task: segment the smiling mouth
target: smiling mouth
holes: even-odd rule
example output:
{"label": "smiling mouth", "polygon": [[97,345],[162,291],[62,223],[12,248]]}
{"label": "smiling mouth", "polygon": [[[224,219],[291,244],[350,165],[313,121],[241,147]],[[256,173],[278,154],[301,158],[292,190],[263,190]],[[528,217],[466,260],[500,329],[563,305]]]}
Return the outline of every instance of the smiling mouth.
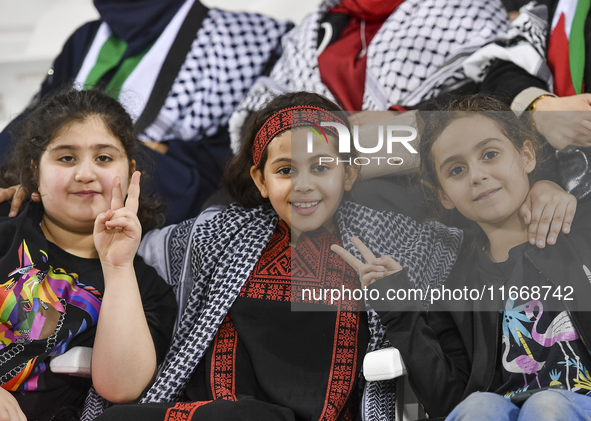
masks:
{"label": "smiling mouth", "polygon": [[320,201],[315,201],[313,202],[291,202],[292,210],[296,213],[300,215],[305,216],[313,214],[319,207]]}
{"label": "smiling mouth", "polygon": [[298,208],[310,208],[316,206],[321,201],[316,201],[314,202],[291,202],[292,205]]}
{"label": "smiling mouth", "polygon": [[490,197],[500,190],[500,186],[499,188],[493,189],[488,190],[478,195],[473,201],[477,201],[486,199]]}

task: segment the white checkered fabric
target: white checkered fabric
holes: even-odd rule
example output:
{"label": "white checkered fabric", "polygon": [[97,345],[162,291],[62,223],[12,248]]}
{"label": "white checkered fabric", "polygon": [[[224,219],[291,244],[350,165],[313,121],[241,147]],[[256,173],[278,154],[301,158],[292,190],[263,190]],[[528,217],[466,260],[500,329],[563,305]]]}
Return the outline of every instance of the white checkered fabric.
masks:
{"label": "white checkered fabric", "polygon": [[[273,234],[278,218],[270,206],[247,209],[232,205],[204,223],[192,220],[179,224],[167,238],[167,243],[155,246],[164,248],[161,254],[169,263],[170,279],[178,280],[176,289],[187,283],[193,286],[181,322],[163,366],[155,382],[141,402],[171,402],[180,398],[191,375],[208,348],[222,322]],[[338,210],[337,222],[345,248],[360,258],[359,253],[348,239],[354,235],[360,237],[378,254],[390,254],[408,269],[409,277],[418,287],[439,286],[446,279],[456,258],[462,239],[461,231],[437,223],[422,225],[402,215],[376,211],[345,201]],[[363,420],[394,420],[394,381],[364,383]],[[367,352],[389,346],[384,330],[375,311],[368,307],[368,321],[371,337]]]}
{"label": "white checkered fabric", "polygon": [[[362,110],[384,110],[394,105],[411,107],[470,81],[466,76],[461,63],[477,49],[495,40],[498,33],[506,32],[509,22],[506,12],[499,0],[406,0],[390,15],[368,46],[366,78]],[[317,52],[319,24],[326,11],[338,4],[340,0],[324,0],[317,11],[307,16],[301,24],[282,38],[283,54],[268,78],[260,78],[231,117],[230,126],[233,151],[238,151],[240,128],[249,112],[259,110],[274,96],[280,93],[303,90],[317,93],[334,100],[333,96],[322,82],[318,68]]]}
{"label": "white checkered fabric", "polygon": [[553,77],[546,60],[546,56],[548,25],[548,9],[546,5],[538,5],[534,2],[531,2],[521,8],[519,16],[513,21],[507,31],[499,34],[497,39],[492,43],[480,49],[465,61],[463,65],[467,75],[476,82],[482,82],[486,75],[487,70],[493,60],[498,59],[512,62],[547,83],[547,88],[551,93],[553,85]]}
{"label": "white checkered fabric", "polygon": [[162,141],[173,139],[193,140],[216,134],[221,127],[226,125],[233,110],[244,97],[255,80],[264,69],[271,55],[280,45],[280,39],[293,25],[288,22],[278,22],[271,18],[253,13],[224,11],[216,9],[210,9],[199,30],[183,65],[161,110],[155,120],[140,136],[143,140]]}

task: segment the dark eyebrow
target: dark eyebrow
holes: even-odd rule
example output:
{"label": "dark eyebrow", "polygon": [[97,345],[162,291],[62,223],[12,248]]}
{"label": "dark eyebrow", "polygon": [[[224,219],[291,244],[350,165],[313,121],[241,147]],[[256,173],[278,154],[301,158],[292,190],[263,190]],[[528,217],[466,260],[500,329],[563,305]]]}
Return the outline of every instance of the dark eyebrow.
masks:
{"label": "dark eyebrow", "polygon": [[112,149],[117,150],[115,151],[120,151],[120,148],[117,147],[111,144],[97,144],[93,146],[93,149],[97,150]]}
{"label": "dark eyebrow", "polygon": [[[486,138],[476,144],[472,149],[473,150],[477,150],[483,147],[489,143],[495,141],[500,141],[499,139],[495,138]],[[442,171],[444,166],[448,164],[450,162],[455,160],[459,158],[459,155],[454,155],[449,157],[443,161],[439,168],[440,172]]]}
{"label": "dark eyebrow", "polygon": [[[58,151],[67,150],[71,150],[75,151],[80,149],[79,145],[66,144],[62,144],[49,149],[51,152]],[[112,150],[120,151],[120,149],[115,146],[111,144],[95,144],[97,145],[93,145],[92,149],[97,150],[114,149]]]}
{"label": "dark eyebrow", "polygon": [[271,164],[275,164],[277,163],[284,162],[291,163],[291,159],[289,158],[284,157],[280,157],[272,162]]}

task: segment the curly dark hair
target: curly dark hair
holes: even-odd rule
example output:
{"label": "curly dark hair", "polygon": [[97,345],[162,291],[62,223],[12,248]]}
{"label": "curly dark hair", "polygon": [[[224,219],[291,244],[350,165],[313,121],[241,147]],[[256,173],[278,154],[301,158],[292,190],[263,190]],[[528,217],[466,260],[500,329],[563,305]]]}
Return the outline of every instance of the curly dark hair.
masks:
{"label": "curly dark hair", "polygon": [[[508,105],[487,94],[477,94],[458,97],[444,104],[430,103],[428,111],[419,110],[418,128],[419,134],[420,178],[427,202],[431,219],[437,219],[452,225],[457,218],[445,210],[439,201],[438,192],[440,185],[431,153],[434,144],[446,128],[454,121],[473,115],[481,115],[491,120],[511,142],[517,150],[522,150],[525,141],[531,141],[538,164],[543,160],[541,144],[538,134],[533,131],[526,115],[520,118],[512,111]],[[536,169],[529,175],[530,184],[534,182],[536,175]]]}
{"label": "curly dark hair", "polygon": [[[263,109],[250,115],[242,129],[240,150],[229,163],[223,176],[223,185],[233,201],[246,208],[250,208],[270,203],[268,199],[262,197],[250,175],[250,170],[254,163],[252,149],[257,134],[267,120],[280,110],[291,107],[300,106],[315,106],[338,114],[344,112],[340,107],[325,97],[318,94],[307,92],[293,92],[280,95],[271,100]],[[353,152],[339,154],[342,159],[348,162],[357,156],[353,148]],[[267,159],[267,152],[266,148],[262,155],[258,168],[263,172]],[[338,139],[329,133],[329,137],[335,145]],[[344,118],[347,127],[351,133],[351,129],[348,119]]]}
{"label": "curly dark hair", "polygon": [[[133,128],[133,123],[129,115],[118,101],[104,93],[97,90],[87,90],[81,91],[68,87],[44,98],[34,110],[18,125],[13,133],[16,143],[9,163],[0,169],[0,182],[5,186],[20,184],[28,197],[38,190],[39,177],[38,164],[49,143],[64,129],[74,122],[81,123],[92,117],[99,117],[109,132],[121,142],[129,161],[135,159],[142,174],[141,183],[143,187],[146,183],[149,160],[142,152]],[[164,219],[162,202],[149,195],[141,194],[139,202],[138,216],[144,232],[161,225]]]}

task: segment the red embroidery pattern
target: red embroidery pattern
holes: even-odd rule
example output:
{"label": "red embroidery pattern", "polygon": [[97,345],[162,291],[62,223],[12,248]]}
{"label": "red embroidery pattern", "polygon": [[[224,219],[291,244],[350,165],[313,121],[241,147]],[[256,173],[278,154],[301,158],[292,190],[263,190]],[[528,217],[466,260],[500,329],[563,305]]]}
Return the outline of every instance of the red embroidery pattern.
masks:
{"label": "red embroidery pattern", "polygon": [[353,388],[355,380],[357,361],[357,341],[359,325],[359,313],[347,311],[348,312],[338,312],[333,351],[332,365],[323,412],[319,420],[327,421],[338,419],[341,411],[345,408],[345,412],[342,419],[355,419],[356,405],[349,405],[345,406],[350,396],[354,393]]}
{"label": "red embroidery pattern", "polygon": [[[319,304],[331,305],[331,297],[329,292],[332,288],[351,293],[344,296],[342,300],[333,303],[339,310],[352,311],[358,311],[362,309],[361,302],[353,298],[353,291],[360,288],[356,272],[342,259],[329,249],[332,244],[341,245],[339,237],[322,229],[302,234],[295,249],[289,247],[289,229],[284,222],[280,221],[275,232],[240,293],[242,297],[280,301],[307,302]],[[304,289],[311,292],[303,294]]]}
{"label": "red embroidery pattern", "polygon": [[210,380],[212,391],[213,399],[222,399],[236,401],[235,390],[235,374],[234,370],[237,341],[237,335],[232,320],[228,314],[219,329],[214,340],[214,345]]}
{"label": "red embroidery pattern", "polygon": [[[323,230],[320,234],[316,232],[302,234],[292,256],[292,302],[308,302],[329,305],[336,305],[339,310],[348,311],[361,311],[363,302],[354,299],[354,291],[359,289],[359,282],[356,272],[339,256],[329,249],[332,244],[342,245],[340,239],[336,234],[332,234]],[[331,303],[330,291],[334,289],[342,292],[341,300]],[[304,290],[310,291],[304,295]]]}
{"label": "red embroidery pattern", "polygon": [[[310,106],[297,106],[284,109],[279,111],[267,119],[257,134],[252,148],[253,160],[254,164],[258,166],[264,151],[271,140],[280,133],[293,127],[312,125],[320,126],[320,122],[336,122],[347,126],[342,118],[327,110],[321,108]],[[323,126],[321,130],[326,130],[338,137],[338,132],[336,128],[331,126]]]}
{"label": "red embroidery pattern", "polygon": [[194,413],[196,409],[212,401],[199,401],[201,402],[185,403],[178,403],[173,407],[168,409],[165,417],[164,421],[187,421],[191,420]]}
{"label": "red embroidery pattern", "polygon": [[[359,285],[356,272],[342,259],[329,249],[332,244],[341,244],[339,237],[322,229],[299,236],[297,247],[293,250],[289,245],[289,231],[285,223],[281,220],[270,242],[241,291],[240,296],[252,298],[283,301],[302,301],[302,288],[321,290],[333,288],[358,289]],[[335,329],[332,362],[324,408],[320,419],[326,421],[337,420],[340,416],[342,420],[354,420],[357,409],[357,404],[348,404],[347,400],[355,394],[354,387],[357,364],[357,340],[358,336],[360,303],[352,298],[339,301]],[[330,305],[330,296],[305,301]]]}
{"label": "red embroidery pattern", "polygon": [[280,221],[270,241],[242,289],[239,296],[243,297],[261,299],[268,299],[276,301],[289,301],[291,297],[291,283],[290,270],[291,250],[289,246],[289,231],[287,225],[282,221]]}

